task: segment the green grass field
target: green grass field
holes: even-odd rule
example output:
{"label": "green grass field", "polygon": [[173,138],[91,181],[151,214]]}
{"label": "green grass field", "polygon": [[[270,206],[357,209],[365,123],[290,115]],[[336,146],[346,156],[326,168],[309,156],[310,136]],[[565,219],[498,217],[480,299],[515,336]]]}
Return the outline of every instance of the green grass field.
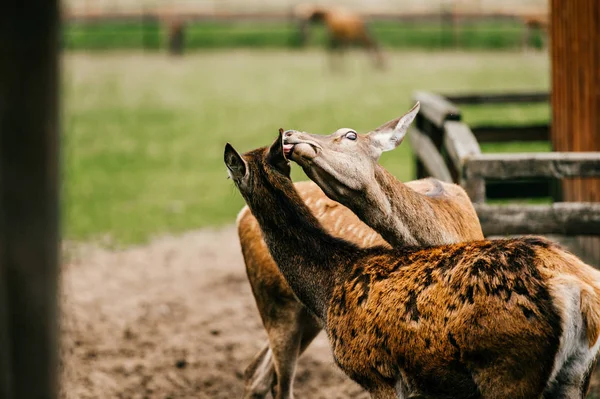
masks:
{"label": "green grass field", "polygon": [[[299,129],[316,133],[329,133],[340,127],[352,127],[364,132],[403,113],[411,106],[410,95],[414,89],[427,89],[440,92],[546,90],[549,82],[548,58],[545,54],[500,53],[415,52],[389,53],[390,66],[385,72],[374,71],[364,53],[356,52],[346,58],[343,72],[334,74],[329,71],[324,53],[291,51],[201,52],[175,60],[161,54],[145,55],[139,53],[65,54],[63,63],[64,107],[64,151],[64,230],[66,238],[77,240],[103,240],[114,245],[126,245],[143,242],[154,236],[233,222],[243,202],[226,173],[222,158],[224,144],[229,141],[241,152],[272,143],[279,127]],[[549,107],[537,105],[524,107],[465,107],[466,122],[507,123],[548,120]],[[407,143],[392,152],[384,154],[381,162],[401,180],[413,179],[413,164]],[[544,150],[548,146],[535,144],[527,150]],[[304,178],[295,166],[294,179]],[[503,149],[497,146],[486,146],[486,151]],[[508,149],[522,148],[518,143]]]}
{"label": "green grass field", "polygon": [[[411,22],[380,21],[369,24],[374,37],[385,47],[408,49],[438,49],[458,47],[462,49],[515,49],[522,45],[523,25],[517,21],[495,21],[473,22],[459,26],[455,44],[452,28],[439,21],[425,23]],[[200,49],[247,48],[293,48],[299,46],[298,26],[291,23],[274,23],[204,22],[189,25],[185,32],[185,46],[187,50]],[[110,22],[91,24],[82,24],[72,23],[65,26],[63,41],[65,48],[72,50],[96,50],[139,49],[156,50],[165,47],[166,34],[157,22]],[[316,24],[311,30],[310,46],[323,47],[326,42],[325,27]],[[539,32],[535,32],[531,40],[532,45],[540,47],[541,43]]]}

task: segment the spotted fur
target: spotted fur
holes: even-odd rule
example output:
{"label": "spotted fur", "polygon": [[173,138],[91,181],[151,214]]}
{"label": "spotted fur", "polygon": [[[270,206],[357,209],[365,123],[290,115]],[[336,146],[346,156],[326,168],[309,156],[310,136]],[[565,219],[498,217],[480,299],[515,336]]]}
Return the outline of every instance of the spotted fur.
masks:
{"label": "spotted fur", "polygon": [[[598,319],[600,283],[598,273],[561,248],[542,238],[533,238],[479,241],[423,249],[411,248],[397,250],[381,247],[363,249],[328,234],[301,200],[289,178],[289,169],[282,154],[280,137],[271,148],[255,150],[240,157],[229,145],[224,158],[234,177],[234,181],[257,219],[272,256],[293,292],[326,327],[336,361],[347,374],[376,397],[498,397],[531,398],[551,395],[562,387],[574,386],[580,394],[587,390],[587,373],[597,353]],[[582,373],[571,363],[587,361]],[[575,303],[564,292],[575,293]],[[579,304],[574,309],[569,303]]]}
{"label": "spotted fur", "polygon": [[[295,368],[299,352],[303,351],[321,329],[320,324],[296,298],[275,264],[263,239],[258,222],[246,205],[239,213],[236,222],[247,274],[255,300],[269,339],[270,351],[268,346],[259,351],[245,371],[245,398],[265,398],[271,390],[277,398],[291,398]],[[457,240],[470,240],[483,238],[477,217],[464,191],[454,184],[443,183],[434,179],[424,179],[405,183],[407,187],[420,195],[430,198],[435,206],[445,207],[455,218],[449,218],[448,223],[433,223],[415,213],[408,220],[412,229],[433,230],[435,234],[422,235],[422,245],[441,244],[439,238],[455,231],[454,225],[457,221],[470,220],[459,232]],[[294,183],[299,195],[328,233],[347,240],[361,247],[388,246],[379,234],[366,225],[351,211],[339,203],[328,198],[312,180]]]}

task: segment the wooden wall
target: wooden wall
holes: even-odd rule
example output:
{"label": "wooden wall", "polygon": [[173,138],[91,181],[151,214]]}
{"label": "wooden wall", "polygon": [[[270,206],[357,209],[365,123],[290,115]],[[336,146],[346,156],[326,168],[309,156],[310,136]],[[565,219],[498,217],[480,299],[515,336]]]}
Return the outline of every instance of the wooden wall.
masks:
{"label": "wooden wall", "polygon": [[[550,46],[552,77],[552,143],[555,151],[600,151],[600,0],[551,0],[550,37]],[[587,201],[600,202],[600,179],[591,179],[568,179],[563,182],[563,196],[565,201]],[[582,238],[581,242],[586,250],[596,259],[600,260],[600,238]]]}

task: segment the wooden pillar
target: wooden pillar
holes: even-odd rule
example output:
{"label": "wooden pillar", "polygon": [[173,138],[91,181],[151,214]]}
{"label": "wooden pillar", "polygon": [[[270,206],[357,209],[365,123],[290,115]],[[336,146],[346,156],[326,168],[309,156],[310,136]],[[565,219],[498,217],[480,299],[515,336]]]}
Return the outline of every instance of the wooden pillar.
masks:
{"label": "wooden pillar", "polygon": [[[554,151],[600,151],[600,0],[551,0],[550,39],[552,78],[552,142]],[[563,197],[565,201],[587,201],[596,202],[600,201],[600,179],[566,179],[563,183]],[[587,238],[581,240],[584,247],[594,258],[600,260],[600,238]]]}
{"label": "wooden pillar", "polygon": [[59,37],[59,0],[8,0],[3,6],[0,15],[0,371],[0,398],[56,399],[58,383],[58,317],[57,305],[58,261],[58,204],[59,183],[58,156],[59,64],[58,59]]}

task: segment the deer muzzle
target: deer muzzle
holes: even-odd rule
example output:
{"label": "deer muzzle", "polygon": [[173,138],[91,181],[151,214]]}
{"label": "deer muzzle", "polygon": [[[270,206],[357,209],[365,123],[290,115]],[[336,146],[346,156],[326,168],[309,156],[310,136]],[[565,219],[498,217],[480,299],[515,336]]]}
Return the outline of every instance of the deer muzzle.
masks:
{"label": "deer muzzle", "polygon": [[317,156],[322,149],[321,145],[311,139],[308,135],[301,132],[291,130],[285,132],[283,136],[283,149],[286,157],[297,162],[303,159],[309,160]]}

